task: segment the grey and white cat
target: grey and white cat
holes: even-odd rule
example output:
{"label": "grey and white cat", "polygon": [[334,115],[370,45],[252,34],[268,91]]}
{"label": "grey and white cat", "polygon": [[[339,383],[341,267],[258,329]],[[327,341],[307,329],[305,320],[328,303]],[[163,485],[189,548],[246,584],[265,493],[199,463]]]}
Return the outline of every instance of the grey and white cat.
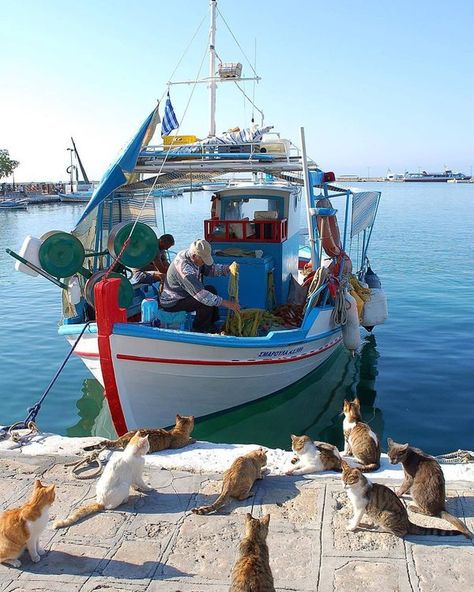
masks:
{"label": "grey and white cat", "polygon": [[352,468],[343,460],[342,465],[342,479],[353,509],[353,516],[346,529],[352,531],[358,527],[364,514],[379,526],[379,530],[391,533],[397,536],[402,537],[408,534],[449,536],[465,534],[460,531],[421,527],[410,522],[407,511],[403,503],[391,489],[383,485],[370,482],[358,468]]}
{"label": "grey and white cat", "polygon": [[404,444],[398,444],[388,437],[388,456],[391,464],[402,463],[404,470],[404,480],[397,492],[398,497],[410,492],[415,505],[410,506],[410,511],[441,518],[447,521],[469,538],[473,535],[461,520],[446,511],[446,491],[444,475],[441,466],[435,458],[425,453],[420,449]]}

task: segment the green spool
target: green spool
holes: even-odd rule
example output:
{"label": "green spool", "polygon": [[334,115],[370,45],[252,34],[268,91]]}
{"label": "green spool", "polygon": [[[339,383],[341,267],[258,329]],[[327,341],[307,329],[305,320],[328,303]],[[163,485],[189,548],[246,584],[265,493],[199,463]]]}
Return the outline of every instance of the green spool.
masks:
{"label": "green spool", "polygon": [[39,249],[38,255],[41,266],[44,271],[57,278],[65,278],[73,275],[81,270],[85,257],[85,253],[83,245],[77,238],[70,234],[65,232],[58,231],[56,232],[47,233],[46,237]]}
{"label": "green spool", "polygon": [[[136,268],[141,268],[147,265],[154,260],[158,252],[158,239],[152,228],[145,224],[138,222],[134,229],[128,245],[120,257],[120,262],[127,267]],[[113,257],[118,257],[133,227],[133,222],[124,222],[113,227],[108,238],[108,250]]]}
{"label": "green spool", "polygon": [[[122,275],[112,271],[108,276],[108,278],[119,278],[121,282],[119,290],[119,306],[122,308],[127,308],[131,303],[133,299],[134,290],[129,280]],[[95,307],[94,300],[94,288],[97,283],[102,280],[107,271],[103,270],[94,273],[86,282],[84,292],[86,301],[93,307]]]}

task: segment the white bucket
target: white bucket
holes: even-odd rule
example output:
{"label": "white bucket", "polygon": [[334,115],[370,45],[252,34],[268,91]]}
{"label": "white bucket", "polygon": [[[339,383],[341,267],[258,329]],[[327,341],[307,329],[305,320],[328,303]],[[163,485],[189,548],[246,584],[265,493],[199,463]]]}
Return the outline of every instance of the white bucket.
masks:
{"label": "white bucket", "polygon": [[[20,250],[19,255],[31,263],[40,268],[41,266],[39,259],[39,250],[43,242],[41,239],[28,235],[24,240]],[[16,270],[31,276],[38,276],[38,273],[23,263],[18,260],[15,263],[15,268]]]}

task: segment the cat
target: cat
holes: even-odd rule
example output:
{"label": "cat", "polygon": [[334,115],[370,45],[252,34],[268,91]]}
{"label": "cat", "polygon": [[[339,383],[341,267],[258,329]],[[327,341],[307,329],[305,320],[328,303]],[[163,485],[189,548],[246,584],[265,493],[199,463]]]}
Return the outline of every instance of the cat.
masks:
{"label": "cat", "polygon": [[365,472],[377,470],[380,466],[380,444],[377,436],[366,423],[361,422],[360,407],[360,403],[358,397],[351,402],[344,400],[343,411],[345,417],[343,423],[345,445],[343,455],[354,456],[361,464],[360,469]]}
{"label": "cat", "polygon": [[404,480],[396,494],[400,497],[411,490],[412,498],[416,505],[409,506],[411,511],[441,518],[449,522],[467,537],[472,538],[472,534],[463,522],[446,511],[446,500],[445,480],[441,467],[436,459],[417,448],[412,447],[407,444],[398,444],[388,437],[388,456],[391,464],[402,463],[404,470]]}
{"label": "cat", "polygon": [[45,529],[48,521],[49,509],[55,498],[55,485],[46,486],[36,479],[34,486],[33,493],[30,500],[22,506],[5,511],[0,516],[0,562],[19,568],[22,564],[18,558],[26,547],[33,562],[38,562],[45,551],[40,545],[39,540],[42,533]]}
{"label": "cat", "polygon": [[415,535],[437,535],[441,536],[460,535],[464,533],[456,530],[445,530],[434,528],[427,528],[413,524],[409,519],[407,511],[403,503],[392,490],[384,485],[370,482],[358,468],[351,468],[346,462],[342,460],[342,477],[344,488],[348,490],[348,496],[353,506],[353,516],[348,525],[347,530],[353,531],[357,528],[365,512],[379,527],[380,531],[389,532],[400,537],[410,534]]}
{"label": "cat", "polygon": [[[166,449],[177,449],[197,442],[190,435],[194,428],[194,416],[183,416],[176,414],[176,425],[169,430],[161,428],[148,428],[139,430],[141,436],[149,436],[150,454],[156,452]],[[136,431],[130,431],[115,440],[103,440],[97,444],[84,447],[84,451],[89,451],[102,448],[113,449],[123,449],[130,441],[136,432]]]}
{"label": "cat", "polygon": [[52,527],[56,529],[72,525],[80,519],[93,513],[108,509],[114,509],[129,499],[130,486],[138,491],[147,492],[153,490],[143,480],[144,457],[149,449],[148,436],[142,437],[137,433],[131,439],[122,454],[111,460],[107,465],[96,486],[96,501],[81,507],[75,511],[67,518],[63,520],[56,520]]}
{"label": "cat", "polygon": [[294,467],[286,472],[287,475],[297,475],[328,470],[341,471],[341,459],[340,454],[335,446],[322,442],[313,442],[310,437],[306,435],[300,436],[291,435],[292,447],[293,452],[297,455],[292,461]]}
{"label": "cat", "polygon": [[262,447],[243,456],[237,458],[230,467],[224,474],[221,493],[217,499],[212,505],[195,508],[192,509],[193,513],[200,514],[205,514],[214,512],[223,506],[231,497],[241,501],[253,496],[250,492],[255,480],[263,478],[264,471],[267,461],[266,454]]}
{"label": "cat", "polygon": [[242,540],[239,547],[240,555],[232,570],[232,580],[229,592],[247,592],[251,591],[260,592],[275,592],[273,577],[269,563],[269,553],[266,541],[270,519],[270,513],[259,519],[253,518],[251,514],[247,512],[245,522],[245,536]]}

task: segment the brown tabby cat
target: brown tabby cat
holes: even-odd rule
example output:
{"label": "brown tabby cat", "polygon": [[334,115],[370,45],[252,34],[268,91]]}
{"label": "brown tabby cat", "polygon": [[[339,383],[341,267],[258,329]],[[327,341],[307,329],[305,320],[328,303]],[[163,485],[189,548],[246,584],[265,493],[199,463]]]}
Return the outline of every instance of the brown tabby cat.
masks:
{"label": "brown tabby cat", "polygon": [[215,502],[211,505],[191,509],[195,514],[205,514],[214,512],[223,506],[231,497],[236,499],[242,501],[252,496],[251,489],[255,481],[263,478],[263,470],[267,462],[266,454],[262,447],[243,456],[237,458],[232,464],[228,470],[224,473],[221,493]]}
{"label": "brown tabby cat", "polygon": [[366,423],[362,423],[360,411],[360,403],[358,397],[351,402],[344,399],[343,412],[345,416],[343,424],[345,443],[343,454],[349,456],[354,456],[361,464],[360,469],[365,472],[377,470],[380,466],[380,444],[377,436]]}
{"label": "brown tabby cat", "polygon": [[[176,426],[169,430],[161,428],[151,428],[139,430],[141,437],[148,436],[150,448],[149,454],[166,449],[177,449],[197,442],[190,435],[194,428],[194,416],[183,416],[176,414]],[[124,449],[135,434],[137,430],[126,433],[116,440],[105,440],[95,445],[84,447],[84,451],[89,451],[102,448],[113,449]]]}
{"label": "brown tabby cat", "polygon": [[31,499],[23,506],[5,511],[0,516],[0,562],[8,564],[18,568],[22,565],[18,558],[26,547],[29,552],[32,561],[36,563],[45,552],[39,542],[40,536],[47,526],[49,509],[55,498],[55,485],[47,486],[42,485],[40,481],[36,479]]}
{"label": "brown tabby cat", "polygon": [[356,529],[365,513],[379,526],[381,531],[387,531],[397,536],[402,537],[408,534],[421,535],[437,535],[441,536],[460,535],[464,533],[456,530],[445,530],[418,526],[410,522],[405,506],[391,489],[383,485],[370,482],[358,468],[352,468],[343,460],[342,465],[342,479],[353,508],[353,517],[347,528],[350,532]]}
{"label": "brown tabby cat", "polygon": [[233,568],[232,573],[232,581],[229,592],[275,592],[273,578],[269,563],[269,553],[266,541],[270,517],[270,513],[260,519],[253,518],[250,513],[247,513],[245,523],[245,536],[239,546],[240,556]]}
{"label": "brown tabby cat", "polygon": [[292,459],[293,467],[285,473],[288,475],[295,475],[313,473],[328,470],[341,471],[341,458],[339,452],[335,446],[322,442],[313,442],[310,437],[306,435],[300,436],[291,435],[292,447],[293,452],[296,454],[296,458]]}
{"label": "brown tabby cat", "polygon": [[468,538],[472,538],[472,534],[461,520],[447,512],[445,501],[446,497],[445,480],[441,467],[436,459],[417,448],[412,447],[407,444],[398,444],[388,437],[388,456],[392,465],[402,463],[404,470],[404,480],[397,492],[398,497],[411,490],[412,499],[417,505],[409,507],[411,511],[441,518],[448,521]]}

